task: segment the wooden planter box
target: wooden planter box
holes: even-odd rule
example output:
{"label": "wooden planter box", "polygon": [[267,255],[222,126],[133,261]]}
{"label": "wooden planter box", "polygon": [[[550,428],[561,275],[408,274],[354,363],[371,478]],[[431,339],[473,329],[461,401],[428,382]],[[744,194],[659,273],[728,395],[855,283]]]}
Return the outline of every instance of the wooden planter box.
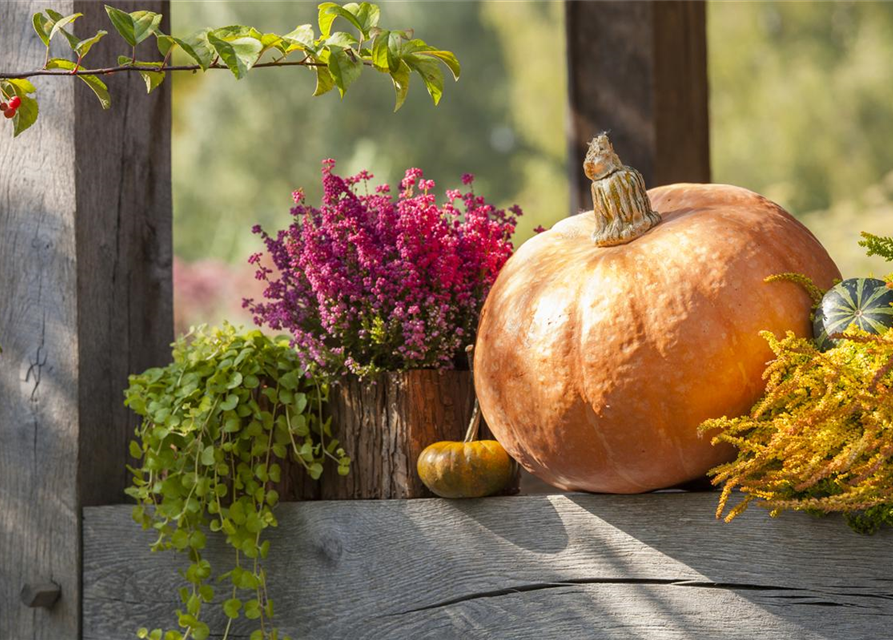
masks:
{"label": "wooden planter box", "polygon": [[[417,459],[424,448],[439,440],[463,440],[471,415],[474,402],[472,377],[469,371],[414,370],[381,375],[373,385],[349,375],[331,389],[329,410],[333,419],[333,432],[352,459],[350,475],[341,477],[333,466],[327,468],[320,481],[319,496],[324,499],[378,499],[434,497],[422,483],[416,470]],[[493,438],[488,428],[482,424],[481,439]],[[517,489],[517,478],[510,490]]]}
{"label": "wooden planter box", "polygon": [[[425,447],[439,440],[463,440],[472,412],[474,396],[471,372],[465,371],[414,370],[380,375],[374,384],[361,382],[356,376],[347,376],[331,389],[328,411],[332,419],[333,433],[352,460],[350,474],[340,477],[334,465],[328,465],[319,481],[310,480],[301,464],[293,462],[286,466],[282,482],[276,488],[283,501],[318,500],[402,499],[434,497],[421,482],[416,469],[417,458]],[[518,492],[520,473],[502,494],[511,495]],[[482,420],[479,439],[492,439],[493,435]]]}

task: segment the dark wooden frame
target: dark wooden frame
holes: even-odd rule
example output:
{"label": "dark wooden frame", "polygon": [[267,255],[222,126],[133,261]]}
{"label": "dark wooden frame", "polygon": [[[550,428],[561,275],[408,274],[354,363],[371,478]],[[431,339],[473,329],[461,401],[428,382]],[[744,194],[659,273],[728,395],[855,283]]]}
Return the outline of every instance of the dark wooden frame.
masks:
{"label": "dark wooden frame", "polygon": [[[40,123],[14,142],[4,139],[0,145],[0,291],[0,345],[5,349],[0,359],[0,638],[7,640],[65,640],[79,638],[81,622],[81,510],[85,506],[120,503],[128,480],[125,465],[136,418],[121,404],[128,374],[167,361],[172,334],[170,129],[171,96],[168,82],[147,97],[144,84],[136,73],[107,78],[114,107],[105,112],[83,82],[37,81],[41,111]],[[31,29],[31,15],[49,5],[65,15],[81,11],[85,16],[75,23],[75,34],[83,37],[109,25],[101,2],[62,0],[0,3],[0,42],[4,43],[0,64],[18,69],[38,67],[44,60],[44,47]],[[160,0],[114,1],[121,10],[147,9],[169,15],[169,2]],[[90,57],[98,66],[112,64],[111,47],[98,47]],[[34,596],[56,584],[56,599]],[[61,36],[53,45],[55,54],[67,56]],[[168,17],[161,27],[169,32]]]}
{"label": "dark wooden frame", "polygon": [[[108,78],[115,104],[110,112],[101,111],[87,87],[78,82],[39,82],[42,121],[20,141],[0,143],[0,344],[5,349],[0,359],[0,639],[70,640],[81,637],[131,637],[129,628],[93,634],[116,614],[104,607],[94,607],[101,573],[137,558],[124,522],[126,507],[92,507],[122,502],[127,479],[124,465],[135,419],[120,404],[127,374],[167,361],[172,333],[170,130],[170,82],[146,97],[142,80],[130,73]],[[586,140],[602,129],[611,130],[619,153],[642,171],[651,185],[680,180],[705,181],[710,177],[707,144],[705,12],[702,2],[567,2],[571,174],[575,207],[586,208],[588,195],[578,164]],[[0,3],[0,43],[5,43],[1,65],[25,69],[42,63],[44,49],[29,27],[31,13],[45,9],[45,1]],[[99,2],[62,0],[52,3],[62,14],[84,12],[75,29],[80,36],[108,27]],[[482,504],[431,503],[432,514],[476,512],[479,521],[490,519]],[[169,14],[168,0],[127,1],[113,3],[123,10],[147,9]],[[309,506],[308,514],[331,511],[343,519],[362,505],[344,502]],[[474,545],[477,528],[457,533],[456,552]],[[540,502],[518,502],[516,515],[508,516],[506,502],[494,502],[511,521]],[[121,527],[114,538],[99,533],[105,520]],[[359,553],[332,541],[326,554]],[[105,604],[120,607],[129,592],[125,589]],[[372,510],[416,509],[398,501]],[[513,589],[511,581],[493,581],[493,590]],[[91,562],[83,574],[82,541]],[[557,528],[548,535],[560,535],[559,521],[536,525]],[[301,507],[285,507],[286,523]],[[106,62],[100,49],[90,57],[99,64]],[[82,514],[86,514],[86,533],[82,536]],[[288,526],[276,535],[292,536]]]}
{"label": "dark wooden frame", "polygon": [[591,209],[590,182],[583,174],[581,166],[589,140],[603,131],[609,131],[616,150],[623,160],[640,171],[649,187],[681,182],[710,182],[706,23],[706,3],[693,1],[630,2],[620,1],[569,1],[565,3],[568,82],[568,147],[572,213]]}

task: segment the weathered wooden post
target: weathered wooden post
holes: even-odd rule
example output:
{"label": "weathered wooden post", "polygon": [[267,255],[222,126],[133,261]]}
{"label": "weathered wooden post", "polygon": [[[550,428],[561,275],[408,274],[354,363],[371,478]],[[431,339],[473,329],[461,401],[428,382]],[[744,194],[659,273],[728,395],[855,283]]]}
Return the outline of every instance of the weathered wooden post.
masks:
{"label": "weathered wooden post", "polygon": [[[172,336],[170,146],[170,83],[165,83],[148,97],[138,74],[122,74],[107,79],[113,100],[112,110],[103,112],[89,88],[77,79],[35,78],[41,109],[39,123],[13,142],[5,125],[0,146],[0,399],[0,638],[11,640],[66,640],[79,638],[81,623],[81,507],[122,502],[127,479],[124,465],[134,422],[121,403],[128,373],[165,361]],[[31,16],[49,3],[31,1],[0,4],[0,66],[5,72],[38,68],[44,60],[43,45],[31,29]],[[81,38],[101,28],[111,31],[102,3],[64,0],[48,4],[64,15],[83,12],[73,29]],[[124,11],[143,9],[169,14],[168,1],[115,2]],[[100,43],[90,55],[91,65],[102,66],[115,62],[111,44]],[[54,55],[66,56],[67,45],[61,36],[52,42]]]}
{"label": "weathered wooden post", "polygon": [[614,145],[624,160],[641,171],[649,187],[678,182],[710,182],[706,34],[706,3],[701,1],[628,2],[624,1],[589,2],[569,0],[565,2],[569,93],[568,142],[572,213],[591,208],[589,184],[580,167],[589,139],[608,129]]}

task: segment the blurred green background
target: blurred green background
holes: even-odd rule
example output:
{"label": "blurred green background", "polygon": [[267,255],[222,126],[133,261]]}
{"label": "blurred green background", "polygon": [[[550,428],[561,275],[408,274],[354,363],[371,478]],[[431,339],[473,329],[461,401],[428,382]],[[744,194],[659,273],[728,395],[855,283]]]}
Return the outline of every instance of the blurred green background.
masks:
{"label": "blurred green background", "polygon": [[[476,192],[505,207],[516,202],[525,210],[515,241],[522,242],[539,223],[547,227],[567,214],[569,208],[565,131],[565,76],[563,7],[560,2],[380,2],[384,27],[414,27],[419,38],[456,53],[464,67],[459,83],[448,80],[440,106],[435,108],[417,77],[404,107],[395,115],[393,91],[387,78],[367,70],[342,102],[335,91],[313,99],[314,75],[294,68],[257,71],[238,83],[223,72],[177,76],[174,86],[174,181],[175,307],[179,331],[193,323],[227,318],[242,322],[241,296],[260,294],[244,259],[260,245],[249,229],[257,222],[272,230],[288,225],[291,190],[303,186],[311,201],[319,198],[319,169],[322,158],[336,158],[341,173],[370,169],[380,182],[397,183],[407,167],[419,167],[443,189],[458,186],[463,172],[476,174]],[[889,234],[893,213],[893,114],[893,2],[800,3],[709,2],[708,37],[713,180],[748,187],[776,201],[803,220],[823,242],[846,276],[891,271],[883,262],[866,258],[856,243],[860,230]],[[172,8],[174,34],[185,34],[203,27],[237,23],[282,33],[302,23],[316,23],[316,2],[174,2]]]}

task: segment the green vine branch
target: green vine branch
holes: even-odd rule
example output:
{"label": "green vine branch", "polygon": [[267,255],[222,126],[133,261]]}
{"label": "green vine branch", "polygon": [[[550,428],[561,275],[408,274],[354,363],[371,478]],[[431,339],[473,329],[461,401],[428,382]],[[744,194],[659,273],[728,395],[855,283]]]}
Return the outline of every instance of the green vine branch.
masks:
{"label": "green vine branch", "polygon": [[[0,73],[0,79],[21,79],[44,76],[101,75],[110,75],[120,72],[150,72],[155,73],[163,71],[191,71],[196,72],[203,69],[198,65],[171,65],[159,67],[147,66],[137,64],[93,69],[79,69],[75,71],[68,71],[49,69],[42,69],[33,71],[17,73]],[[256,64],[252,68],[287,67],[299,66],[308,67],[326,66],[322,63],[303,60],[301,61],[271,62]],[[212,64],[204,70],[229,70],[225,65],[217,64]]]}
{"label": "green vine branch", "polygon": [[[313,70],[316,76],[315,97],[337,88],[342,98],[348,89],[360,76],[365,67],[389,76],[396,94],[395,112],[405,103],[411,76],[416,73],[422,80],[435,105],[441,100],[444,84],[443,64],[457,81],[462,68],[452,52],[438,49],[415,37],[412,29],[398,30],[385,29],[379,26],[380,8],[367,2],[339,5],[331,1],[318,5],[318,36],[313,25],[305,24],[284,35],[262,32],[250,26],[236,25],[213,29],[204,29],[182,38],[165,34],[159,29],[163,15],[148,11],[125,12],[106,5],[105,9],[112,26],[129,46],[129,55],[118,55],[117,66],[91,69],[82,68],[86,56],[108,32],[102,29],[82,40],[67,30],[83,14],[77,13],[66,16],[50,9],[32,15],[32,27],[47,49],[43,68],[28,71],[0,72],[0,113],[13,124],[13,135],[17,136],[35,124],[39,113],[35,87],[28,78],[55,76],[74,76],[85,82],[98,98],[103,109],[111,108],[109,89],[100,77],[120,73],[140,73],[149,93],[162,84],[168,72],[191,72],[227,69],[239,80],[254,68],[303,67]],[[50,42],[60,34],[67,40],[75,59],[50,58]],[[137,60],[137,46],[153,36],[161,61]],[[191,64],[170,64],[175,51],[191,60]],[[332,31],[337,20],[352,26],[352,31]],[[296,52],[303,56],[301,60],[286,60]]]}

